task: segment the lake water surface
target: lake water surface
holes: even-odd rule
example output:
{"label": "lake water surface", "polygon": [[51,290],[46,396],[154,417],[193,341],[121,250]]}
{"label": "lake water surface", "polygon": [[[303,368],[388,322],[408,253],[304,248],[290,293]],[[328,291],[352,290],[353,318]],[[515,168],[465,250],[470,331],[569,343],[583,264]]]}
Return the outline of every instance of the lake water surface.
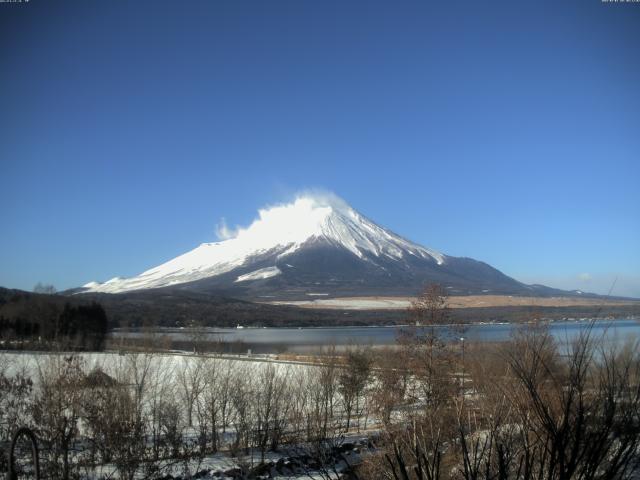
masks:
{"label": "lake water surface", "polygon": [[[363,345],[378,346],[393,345],[402,331],[411,328],[420,330],[420,327],[376,326],[370,327],[285,328],[200,328],[196,330],[171,328],[153,329],[154,334],[165,335],[175,340],[191,341],[195,339],[228,343],[242,343],[257,353],[270,353],[279,351],[310,352],[331,345],[341,346],[354,345]],[[549,330],[561,344],[570,342],[586,329],[591,328],[592,338],[602,339],[607,343],[623,343],[630,340],[640,339],[640,320],[628,319],[613,319],[615,320],[580,321],[560,321],[549,323]],[[456,327],[437,327],[439,334],[449,342],[459,342],[462,337],[467,341],[497,342],[509,340],[517,329],[523,326],[516,324],[474,324],[462,330]],[[112,333],[112,337],[141,338],[150,332],[118,330]]]}

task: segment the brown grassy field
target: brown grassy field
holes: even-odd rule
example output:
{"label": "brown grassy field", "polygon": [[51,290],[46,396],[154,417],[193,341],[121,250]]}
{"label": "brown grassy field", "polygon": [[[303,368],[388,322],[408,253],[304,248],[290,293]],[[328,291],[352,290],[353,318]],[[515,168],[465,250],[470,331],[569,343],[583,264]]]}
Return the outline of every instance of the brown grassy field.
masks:
{"label": "brown grassy field", "polygon": [[[470,296],[449,296],[449,307],[454,308],[495,307],[516,306],[549,307],[595,306],[640,305],[640,301],[636,300],[608,299],[571,297],[532,297],[497,295],[474,295]],[[299,301],[268,302],[272,304],[293,305],[306,308],[369,310],[398,310],[407,308],[410,304],[412,297],[405,297],[375,296],[377,297],[350,297],[327,299],[318,299]]]}

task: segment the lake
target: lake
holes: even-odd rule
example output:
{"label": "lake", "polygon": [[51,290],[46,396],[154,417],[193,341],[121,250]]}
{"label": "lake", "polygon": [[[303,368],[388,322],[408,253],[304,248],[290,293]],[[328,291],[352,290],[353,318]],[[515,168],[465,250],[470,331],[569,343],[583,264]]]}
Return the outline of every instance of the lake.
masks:
{"label": "lake", "polygon": [[[383,326],[366,327],[286,328],[199,328],[195,330],[175,328],[161,328],[144,331],[118,329],[111,333],[112,338],[143,338],[149,334],[168,336],[173,340],[184,341],[205,341],[243,344],[256,353],[272,353],[284,351],[306,353],[318,350],[329,345],[344,347],[350,345],[361,345],[380,346],[393,345],[403,329],[420,327]],[[640,338],[640,320],[630,319],[612,319],[614,320],[580,321],[557,321],[549,324],[550,331],[560,343],[568,343],[574,339],[583,331],[591,326],[593,338],[601,338],[608,343],[622,343],[626,341]],[[461,337],[468,341],[497,342],[509,340],[517,329],[522,327],[517,324],[475,324],[466,327],[462,332],[456,327],[443,326],[437,328],[442,337],[451,342],[460,342]]]}

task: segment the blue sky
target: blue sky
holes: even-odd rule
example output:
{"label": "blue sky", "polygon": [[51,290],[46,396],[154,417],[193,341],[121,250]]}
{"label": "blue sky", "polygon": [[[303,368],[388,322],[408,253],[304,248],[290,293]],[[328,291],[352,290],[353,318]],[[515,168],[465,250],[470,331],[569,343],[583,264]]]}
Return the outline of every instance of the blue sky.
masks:
{"label": "blue sky", "polygon": [[52,283],[59,289],[138,273],[214,238],[222,216],[230,225],[250,223],[259,207],[289,199],[300,189],[321,188],[333,191],[370,218],[415,241],[444,252],[483,260],[521,280],[606,293],[616,277],[615,294],[640,296],[640,4],[607,4],[597,0],[508,2],[246,1],[35,1],[0,4],[0,203],[3,212],[0,233],[0,286],[31,289],[37,281]]}

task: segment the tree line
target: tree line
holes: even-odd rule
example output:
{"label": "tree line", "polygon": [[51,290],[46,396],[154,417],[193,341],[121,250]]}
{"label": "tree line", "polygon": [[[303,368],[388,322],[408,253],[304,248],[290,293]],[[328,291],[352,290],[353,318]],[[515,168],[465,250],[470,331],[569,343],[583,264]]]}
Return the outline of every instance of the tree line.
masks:
{"label": "tree line", "polygon": [[35,294],[20,292],[9,296],[0,302],[0,340],[3,349],[11,349],[66,350],[70,349],[89,350],[103,350],[108,330],[108,320],[104,308],[98,303],[71,303],[67,298],[55,295]]}

